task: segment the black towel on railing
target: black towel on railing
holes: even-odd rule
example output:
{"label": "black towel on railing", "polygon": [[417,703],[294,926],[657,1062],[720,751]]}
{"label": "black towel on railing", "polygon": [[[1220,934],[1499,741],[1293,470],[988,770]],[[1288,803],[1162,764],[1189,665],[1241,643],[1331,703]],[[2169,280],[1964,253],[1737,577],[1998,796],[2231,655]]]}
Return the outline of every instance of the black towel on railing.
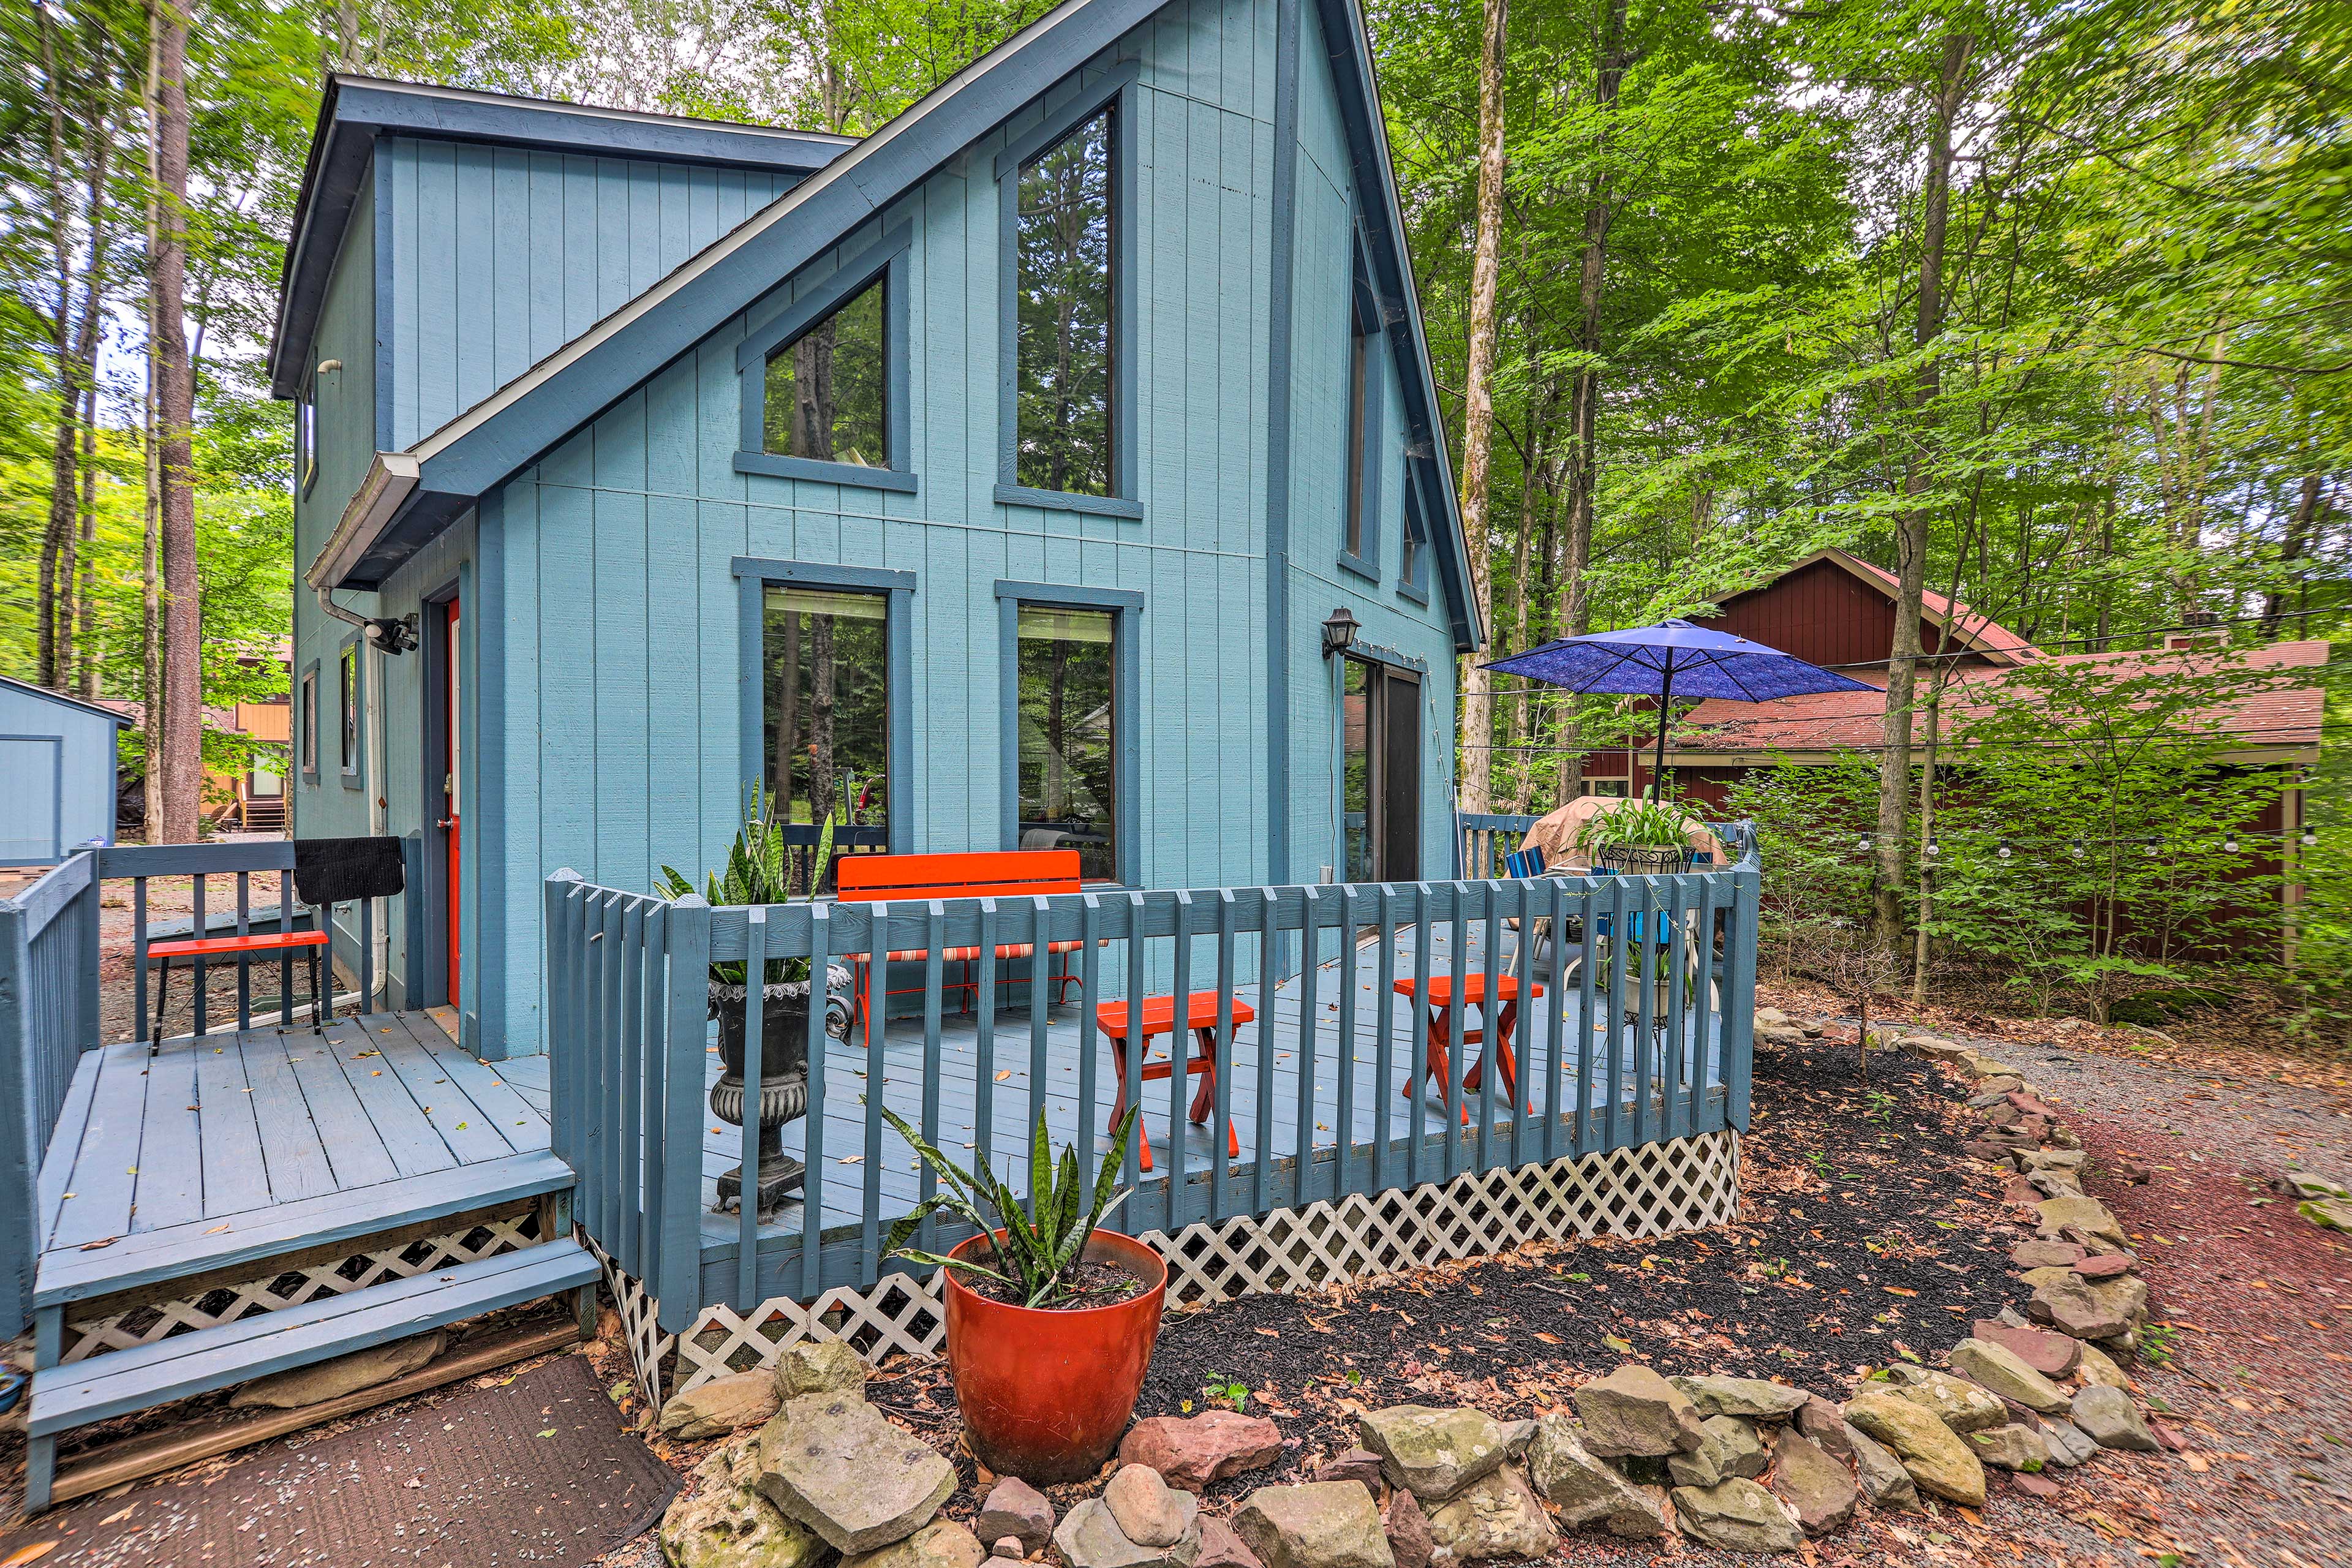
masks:
{"label": "black towel on railing", "polygon": [[392,837],[295,839],[293,873],[297,895],[305,905],[320,906],[401,894],[404,884],[400,839]]}

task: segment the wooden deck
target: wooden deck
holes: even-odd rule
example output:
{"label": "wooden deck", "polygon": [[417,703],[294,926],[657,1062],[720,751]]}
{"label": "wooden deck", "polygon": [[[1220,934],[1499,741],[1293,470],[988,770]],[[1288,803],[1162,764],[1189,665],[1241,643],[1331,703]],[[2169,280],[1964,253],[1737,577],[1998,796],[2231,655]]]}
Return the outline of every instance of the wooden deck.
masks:
{"label": "wooden deck", "polygon": [[[193,1258],[216,1268],[572,1185],[571,1173],[550,1149],[550,1060],[534,1057],[486,1065],[462,1050],[426,1012],[340,1019],[321,1037],[299,1025],[167,1042],[152,1060],[143,1043],[111,1044],[83,1058],[41,1175],[40,1301],[85,1300],[190,1273]],[[1418,1118],[1403,1089],[1422,1058],[1408,999],[1375,994],[1375,953],[1358,950],[1351,1044],[1341,1070],[1338,961],[1317,973],[1310,1173],[1345,1146],[1361,1159],[1385,1136],[1400,1185],[1420,1134],[1423,1180],[1444,1176],[1448,1158],[1442,1092],[1424,1096]],[[884,1027],[883,1103],[920,1126],[927,1089],[936,1092],[941,1146],[966,1163],[983,1158],[1024,1190],[1026,1146],[1039,1102],[1033,1023],[1025,1000],[998,1012],[991,1047],[973,1016],[943,1019],[940,1081],[925,1083],[919,1023],[896,1019]],[[1241,1157],[1225,1163],[1234,1207],[1329,1195],[1318,1174],[1297,1187],[1301,982],[1277,986],[1271,1016],[1236,1029],[1226,1095]],[[862,1044],[835,1041],[828,1055],[822,1183],[824,1237],[862,1252],[922,1194],[922,1175],[911,1153],[865,1107],[868,1059]],[[1560,1152],[1572,1147],[1580,1079],[1592,1141],[1672,1134],[1673,1123],[1639,1130],[1630,1099],[1609,1116],[1603,1054],[1578,1048],[1591,1035],[1571,986],[1565,999],[1559,1105],[1550,1104],[1551,997],[1528,1005],[1521,1055],[1522,1157],[1539,1157],[1548,1118]],[[1181,1126],[1181,1184],[1170,1194],[1169,1083],[1144,1086],[1144,1123],[1158,1165],[1127,1202],[1123,1228],[1172,1227],[1209,1214],[1213,1127]],[[1099,1156],[1115,1083],[1108,1048],[1077,1004],[1047,1013],[1042,1101],[1056,1144],[1076,1137],[1087,1050],[1095,1052],[1091,1142]],[[741,1133],[705,1114],[700,1247],[707,1268],[735,1258],[740,1221],[715,1209],[717,1176],[738,1163]],[[763,1273],[771,1247],[797,1253],[803,1205],[793,1200],[760,1226]],[[1272,1041],[1266,1173],[1258,1173],[1262,1053]],[[1654,1060],[1653,1081],[1692,1085],[1701,1053],[1686,1041],[1678,1073]],[[1484,1134],[1499,1142],[1512,1136],[1509,1102],[1496,1083]],[[1472,1163],[1485,1099],[1471,1093],[1460,1159]],[[1719,1082],[1720,1017],[1707,1009],[1706,1082]],[[788,1152],[805,1156],[808,1126],[796,1121],[784,1131]],[[978,1086],[985,1077],[992,1103],[987,1138],[978,1127]],[[713,1045],[706,1081],[720,1070]],[[1451,961],[1433,950],[1433,973]],[[1256,1008],[1256,986],[1238,990]]]}

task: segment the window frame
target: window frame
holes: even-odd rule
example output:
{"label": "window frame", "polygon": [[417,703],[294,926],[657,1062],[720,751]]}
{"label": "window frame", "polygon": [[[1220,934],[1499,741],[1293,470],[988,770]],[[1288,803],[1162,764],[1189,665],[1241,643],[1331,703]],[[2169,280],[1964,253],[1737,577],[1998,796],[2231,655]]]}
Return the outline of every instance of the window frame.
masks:
{"label": "window frame", "polygon": [[318,709],[320,661],[313,658],[304,668],[298,682],[299,700],[296,721],[299,726],[297,758],[299,771],[303,783],[315,786],[319,777],[319,752],[317,742]]}
{"label": "window frame", "polygon": [[913,572],[747,556],[732,558],[730,571],[738,582],[740,786],[746,800],[753,780],[765,781],[767,763],[765,742],[764,600],[768,586],[789,584],[832,591],[878,594],[885,597],[886,700],[888,713],[886,752],[890,805],[887,828],[888,853],[913,853],[914,801],[919,798],[911,772],[913,745],[912,671],[912,599],[918,581]]}
{"label": "window frame", "polygon": [[[1138,182],[1132,120],[1141,62],[1128,59],[1087,81],[1076,80],[1057,104],[1049,95],[1043,123],[1010,142],[993,161],[1000,212],[999,473],[992,498],[999,505],[1018,505],[1135,521],[1143,519],[1136,435],[1139,425],[1135,348],[1138,339],[1134,201]],[[1110,393],[1112,495],[1099,496],[1041,489],[1018,484],[1018,218],[1020,171],[1098,113],[1109,111],[1111,302]]]}
{"label": "window frame", "polygon": [[297,398],[296,425],[297,488],[299,497],[307,499],[315,486],[319,469],[317,447],[317,373],[313,370],[305,378]]}
{"label": "window frame", "polygon": [[1386,380],[1381,350],[1386,338],[1376,295],[1371,289],[1366,253],[1360,235],[1353,245],[1353,275],[1349,305],[1347,405],[1342,426],[1339,566],[1374,583],[1379,583],[1381,454]]}
{"label": "window frame", "polygon": [[1403,494],[1400,573],[1394,590],[1399,597],[1424,608],[1430,605],[1428,576],[1431,546],[1423,485],[1411,462],[1406,463],[1402,476]]}
{"label": "window frame", "polygon": [[1139,624],[1146,600],[1140,592],[1001,579],[993,586],[999,607],[1000,662],[1000,781],[1003,847],[1016,851],[1020,847],[1019,661],[1018,612],[1024,606],[1111,612],[1115,742],[1113,846],[1119,880],[1087,884],[1095,888],[1144,888],[1141,861]]}
{"label": "window frame", "polygon": [[[364,732],[364,660],[361,640],[356,633],[341,643],[338,653],[338,721],[339,773],[345,789],[358,790],[364,787],[365,737]],[[342,752],[346,715],[349,720],[350,756]]]}
{"label": "window frame", "polygon": [[[741,400],[739,447],[732,463],[734,471],[912,494],[919,489],[911,454],[910,321],[912,225],[890,227],[864,247],[845,251],[833,271],[806,285],[797,299],[776,316],[748,331],[735,353]],[[765,452],[766,366],[772,354],[812,329],[877,281],[883,289],[885,443],[887,468]]]}

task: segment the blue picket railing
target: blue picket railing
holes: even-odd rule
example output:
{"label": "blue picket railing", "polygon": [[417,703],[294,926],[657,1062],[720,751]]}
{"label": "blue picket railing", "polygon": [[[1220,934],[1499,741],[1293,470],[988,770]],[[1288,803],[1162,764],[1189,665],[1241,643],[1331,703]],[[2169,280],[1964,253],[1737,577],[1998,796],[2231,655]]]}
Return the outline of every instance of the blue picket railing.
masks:
{"label": "blue picket railing", "polygon": [[1461,873],[1467,879],[1487,879],[1505,876],[1504,857],[1517,848],[1524,835],[1540,819],[1537,816],[1458,813],[1457,819],[1461,838]]}
{"label": "blue picket railing", "polygon": [[[1759,867],[1745,837],[1738,864],[1678,875],[1104,892],[1040,898],[720,908],[595,886],[561,871],[544,886],[554,1147],[578,1174],[578,1220],[621,1269],[649,1285],[666,1330],[684,1330],[706,1302],[748,1310],[763,1300],[870,1284],[893,1264],[881,1246],[888,1224],[934,1190],[881,1118],[885,1100],[961,1163],[1025,1170],[1025,1123],[1042,1085],[1056,1144],[1075,1139],[1082,1165],[1115,1156],[1133,1193],[1116,1220],[1120,1230],[1176,1232],[1187,1225],[1747,1125]],[[813,973],[872,952],[917,954],[924,978],[920,1018],[873,1014],[868,1031],[830,1040],[822,1007],[809,1010],[807,1114],[793,1127],[806,1165],[803,1193],[774,1215],[713,1213],[705,1164],[737,1154],[756,1168],[756,1127],[718,1131],[704,1102],[714,1061],[707,977],[711,963],[807,958]],[[1138,1146],[1107,1149],[1110,1054],[1093,1026],[1097,1003],[1214,989],[1217,1087],[1206,1127],[1183,1136],[1196,1082],[1179,1071],[1146,1101],[1140,1050],[1127,1053],[1125,1094],[1150,1121],[1156,1170],[1143,1173]],[[1433,973],[1460,994],[1474,973],[1493,994],[1506,973],[1551,1000],[1519,1009],[1512,1032],[1520,1092],[1506,1097],[1490,1069],[1465,1100],[1465,1009],[1448,1015],[1449,1079],[1437,1095],[1400,1093],[1400,1074],[1423,1059]],[[976,966],[970,1022],[947,1026],[955,949],[1020,953]],[[1075,1010],[1054,1007],[1047,944],[1074,942],[1080,997]],[[1293,977],[1251,999],[1257,1019],[1235,1035],[1232,997],[1267,973]],[[1620,940],[1592,963],[1592,933],[1688,932],[1667,948]],[[747,1015],[745,1105],[759,1104],[760,1017]],[[966,1233],[937,1221],[918,1245],[935,1251]],[[1575,921],[1584,946],[1534,937]]]}
{"label": "blue picket railing", "polygon": [[38,1181],[42,1162],[82,1053],[99,1044],[99,889],[96,850],[86,849],[68,857],[17,897],[0,901],[0,1095],[7,1101],[0,1123],[0,1340],[21,1333],[29,1317],[38,1245]]}

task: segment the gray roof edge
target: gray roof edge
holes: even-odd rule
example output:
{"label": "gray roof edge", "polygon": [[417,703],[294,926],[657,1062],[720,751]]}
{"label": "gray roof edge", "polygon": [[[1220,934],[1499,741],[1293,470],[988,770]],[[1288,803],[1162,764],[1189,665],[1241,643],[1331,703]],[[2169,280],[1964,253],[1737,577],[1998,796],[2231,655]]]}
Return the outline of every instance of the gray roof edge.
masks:
{"label": "gray roof edge", "polygon": [[121,728],[130,728],[133,721],[126,716],[89,701],[73,697],[14,677],[0,675],[0,685],[70,708],[110,720]]}

